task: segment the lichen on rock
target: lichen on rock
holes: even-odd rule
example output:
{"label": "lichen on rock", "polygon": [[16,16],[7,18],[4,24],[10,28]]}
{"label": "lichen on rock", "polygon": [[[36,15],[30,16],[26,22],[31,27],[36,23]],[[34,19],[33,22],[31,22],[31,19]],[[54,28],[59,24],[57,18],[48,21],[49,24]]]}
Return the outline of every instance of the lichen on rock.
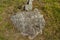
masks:
{"label": "lichen on rock", "polygon": [[16,28],[20,31],[22,35],[27,36],[30,38],[28,39],[33,39],[35,37],[40,33],[42,33],[42,31],[45,25],[45,21],[42,14],[40,13],[38,9],[34,9],[34,11],[26,11],[28,12],[24,11],[12,16],[11,19],[14,25],[15,25],[15,29]]}
{"label": "lichen on rock", "polygon": [[[17,13],[16,14],[16,15],[11,16],[11,20],[15,26],[13,26],[19,30],[17,31],[20,31],[23,36],[28,36],[29,39],[34,39],[40,32],[42,35],[42,31],[45,25],[45,21],[43,16],[37,8],[35,8],[32,12],[32,1],[34,0],[29,0],[29,4],[25,5],[25,11],[24,11]],[[29,8],[29,6],[30,6],[30,7]],[[26,10],[27,10],[27,11],[26,12]]]}

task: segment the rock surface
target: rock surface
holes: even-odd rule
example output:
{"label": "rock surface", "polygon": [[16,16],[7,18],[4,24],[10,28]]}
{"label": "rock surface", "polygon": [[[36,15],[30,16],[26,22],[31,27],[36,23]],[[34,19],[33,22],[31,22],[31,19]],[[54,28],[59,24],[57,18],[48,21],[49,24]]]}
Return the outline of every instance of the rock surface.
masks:
{"label": "rock surface", "polygon": [[28,11],[32,10],[33,4],[32,6],[32,1],[34,0],[27,0],[27,4],[25,6],[25,10]]}
{"label": "rock surface", "polygon": [[21,12],[17,14],[12,16],[11,19],[13,23],[15,26],[16,29],[17,27],[18,31],[20,31],[23,36],[28,36],[29,39],[33,39],[34,38],[40,33],[42,34],[42,31],[45,25],[45,21],[42,14],[40,13],[38,9],[34,9],[34,11],[26,11],[28,12],[24,11],[26,12]]}

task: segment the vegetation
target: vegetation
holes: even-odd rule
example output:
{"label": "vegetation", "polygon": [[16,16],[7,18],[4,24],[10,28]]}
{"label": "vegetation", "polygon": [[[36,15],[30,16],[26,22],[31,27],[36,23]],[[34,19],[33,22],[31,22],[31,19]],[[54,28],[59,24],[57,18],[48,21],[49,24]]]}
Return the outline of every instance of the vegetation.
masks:
{"label": "vegetation", "polygon": [[[37,7],[41,12],[44,16],[46,23],[46,25],[43,31],[43,34],[42,35],[38,35],[34,40],[41,40],[39,39],[44,40],[60,40],[60,0],[37,0],[33,1],[33,8]],[[29,40],[27,38],[20,35],[13,26],[12,22],[10,21],[10,17],[11,15],[16,13],[17,12],[22,10],[22,5],[27,1],[25,0],[0,0],[0,40],[26,40],[24,39]]]}

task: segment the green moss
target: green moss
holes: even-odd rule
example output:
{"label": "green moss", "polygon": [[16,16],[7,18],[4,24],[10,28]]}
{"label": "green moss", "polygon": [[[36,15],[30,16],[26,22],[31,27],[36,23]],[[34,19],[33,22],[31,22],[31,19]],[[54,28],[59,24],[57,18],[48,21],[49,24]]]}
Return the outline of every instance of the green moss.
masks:
{"label": "green moss", "polygon": [[0,40],[4,40],[4,38],[0,37]]}
{"label": "green moss", "polygon": [[3,19],[0,15],[0,23]]}

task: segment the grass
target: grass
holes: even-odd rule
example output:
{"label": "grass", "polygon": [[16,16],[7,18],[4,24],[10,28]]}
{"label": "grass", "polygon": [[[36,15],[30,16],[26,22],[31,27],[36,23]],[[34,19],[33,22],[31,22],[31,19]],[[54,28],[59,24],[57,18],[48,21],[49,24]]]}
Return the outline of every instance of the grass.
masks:
{"label": "grass", "polygon": [[[60,1],[58,0],[37,0],[39,1],[35,0],[33,3],[33,7],[35,8],[36,6],[40,11],[41,9],[41,12],[44,16],[46,23],[46,25],[43,31],[43,35],[40,36],[39,34],[34,40],[41,40],[39,39],[44,40],[60,40]],[[28,40],[28,39],[15,32],[17,30],[15,29],[14,28],[10,20],[10,16],[14,13],[15,13],[21,10],[22,8],[19,9],[18,7],[21,7],[24,3],[26,0],[0,0],[0,40],[26,40],[24,39]]]}

